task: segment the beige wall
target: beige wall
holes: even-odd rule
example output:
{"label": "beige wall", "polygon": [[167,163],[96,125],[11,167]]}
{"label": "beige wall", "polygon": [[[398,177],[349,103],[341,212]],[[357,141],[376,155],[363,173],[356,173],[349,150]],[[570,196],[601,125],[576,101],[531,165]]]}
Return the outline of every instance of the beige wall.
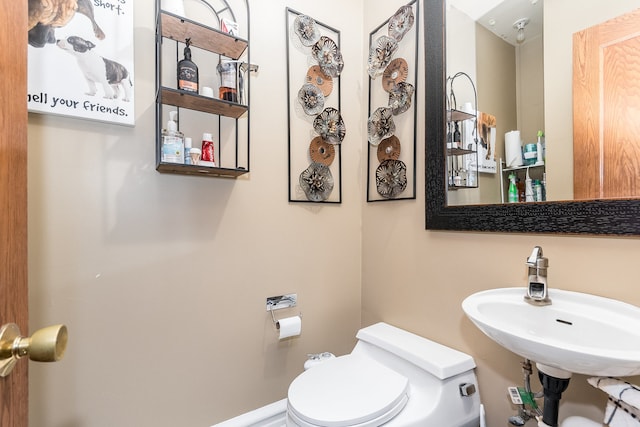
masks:
{"label": "beige wall", "polygon": [[[339,9],[301,0],[252,1],[252,62],[260,65],[260,72],[252,82],[252,111],[251,173],[237,180],[165,175],[155,172],[154,95],[154,1],[135,1],[135,67],[136,127],[132,128],[51,116],[31,114],[29,130],[29,256],[31,328],[62,322],[69,326],[70,340],[66,359],[57,365],[31,365],[31,425],[52,427],[207,426],[284,397],[289,383],[301,370],[308,353],[327,351],[343,354],[351,349],[360,323],[361,276],[362,126],[362,35],[361,1],[340,2]],[[346,64],[342,78],[343,114],[348,131],[343,146],[343,203],[339,205],[288,204],[285,6],[299,10],[343,30],[342,49]],[[297,292],[304,319],[301,337],[280,343],[264,304],[266,296]]]}
{"label": "beige wall", "polygon": [[[285,397],[289,381],[300,372],[307,353],[329,350],[339,354],[350,351],[357,327],[383,320],[471,354],[477,361],[481,395],[488,409],[490,427],[504,426],[513,409],[506,398],[506,385],[521,384],[520,360],[479,333],[463,315],[459,303],[472,292],[499,286],[523,286],[525,279],[524,259],[534,245],[542,245],[550,261],[550,285],[608,296],[640,305],[640,294],[634,287],[639,239],[432,232],[424,231],[424,177],[418,172],[417,200],[366,204],[364,194],[363,152],[366,109],[365,35],[404,2],[368,1],[315,3],[299,0],[252,1],[252,61],[261,65],[252,87],[252,173],[238,181],[161,175],[154,171],[154,96],[152,0],[136,1],[136,127],[129,128],[59,117],[31,115],[29,130],[29,168],[30,300],[32,329],[59,321],[69,325],[70,339],[67,357],[57,365],[31,364],[31,425],[53,427],[174,426],[206,426]],[[287,5],[341,29],[345,65],[343,77],[343,115],[348,126],[343,148],[343,203],[338,206],[291,204],[287,202],[286,68],[284,14]],[[303,336],[279,343],[264,304],[266,296],[297,291],[303,318]],[[562,412],[599,414],[605,399],[576,375],[563,403]],[[418,171],[424,169],[424,158],[418,155]],[[419,116],[424,112],[424,102],[419,102]]]}
{"label": "beige wall", "polygon": [[[496,119],[496,140],[494,156],[498,166],[500,160],[504,158],[504,137],[505,133],[519,128],[517,122],[517,84],[518,74],[516,68],[516,49],[511,45],[488,30],[480,24],[476,24],[476,48],[479,53],[477,58],[478,70],[478,78],[477,82],[479,105],[479,110],[494,115]],[[492,174],[481,173],[475,203],[501,203],[500,173]]]}
{"label": "beige wall", "polygon": [[[524,286],[526,282],[525,260],[534,245],[541,245],[550,261],[549,284],[553,287],[586,292],[618,299],[640,306],[640,293],[637,287],[635,261],[640,250],[640,240],[633,238],[589,237],[487,233],[438,232],[424,231],[424,197],[419,190],[417,201],[365,205],[363,212],[363,241],[362,296],[363,326],[383,320],[471,354],[476,360],[481,396],[488,410],[488,427],[507,426],[507,418],[516,412],[505,393],[509,385],[522,385],[520,358],[503,349],[477,330],[465,316],[460,306],[463,299],[474,292],[497,287]],[[606,400],[604,395],[587,384],[585,376],[575,375],[561,403],[561,418],[574,414],[582,414],[601,420]],[[600,0],[591,0],[588,5],[581,4],[579,13],[591,13]],[[573,0],[554,1],[545,3],[545,11],[548,15],[547,4],[568,7],[576,4]],[[618,0],[607,3],[606,8],[619,8],[630,1]],[[554,15],[556,20],[565,20],[578,12],[564,12]],[[547,118],[554,97],[545,95]],[[419,175],[418,188],[424,188],[424,177]],[[555,127],[567,126],[570,121],[563,120]],[[424,168],[424,159],[419,158],[418,169]],[[631,378],[638,384],[640,378]],[[553,89],[545,86],[546,93]]]}

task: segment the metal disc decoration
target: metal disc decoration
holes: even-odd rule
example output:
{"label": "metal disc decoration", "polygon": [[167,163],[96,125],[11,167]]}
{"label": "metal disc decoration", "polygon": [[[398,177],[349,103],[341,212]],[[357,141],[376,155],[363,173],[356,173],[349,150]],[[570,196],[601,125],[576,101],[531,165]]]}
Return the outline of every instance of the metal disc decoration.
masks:
{"label": "metal disc decoration", "polygon": [[310,158],[314,162],[320,163],[330,167],[335,158],[335,146],[326,142],[319,136],[313,139],[310,144],[309,149]]}
{"label": "metal disc decoration", "polygon": [[320,163],[313,162],[307,169],[300,174],[299,182],[302,189],[306,195],[308,200],[316,202],[325,201],[330,195],[334,186],[334,181],[329,167]]}
{"label": "metal disc decoration", "polygon": [[319,40],[312,46],[312,56],[317,60],[320,67],[324,73],[332,77],[338,77],[341,73],[344,66],[343,57],[336,44],[331,38],[322,35]]}
{"label": "metal disc decoration", "polygon": [[388,32],[389,36],[397,40],[398,42],[401,41],[405,34],[410,30],[414,23],[415,19],[413,12],[412,6],[406,5],[399,8],[397,12],[390,18],[388,26]]}
{"label": "metal disc decoration", "polygon": [[391,108],[387,107],[378,107],[368,120],[368,139],[371,145],[377,146],[384,138],[388,138],[394,134],[396,129]]}
{"label": "metal disc decoration", "polygon": [[382,86],[385,91],[389,92],[399,83],[406,81],[408,74],[408,65],[406,60],[402,58],[393,59],[385,69],[382,75]]}
{"label": "metal disc decoration", "polygon": [[392,111],[392,115],[398,115],[406,111],[410,108],[412,99],[414,93],[414,89],[413,85],[405,82],[401,82],[394,87],[389,93],[389,104],[388,104]]}
{"label": "metal disc decoration", "polygon": [[371,78],[375,79],[382,74],[384,70],[389,64],[393,55],[398,48],[398,43],[396,39],[386,36],[380,36],[373,44],[370,48],[368,60],[368,72]]}
{"label": "metal disc decoration", "polygon": [[379,162],[382,162],[386,160],[398,160],[401,152],[401,145],[399,139],[395,135],[385,139],[378,145],[377,150],[377,157]]}
{"label": "metal disc decoration", "polygon": [[405,190],[407,185],[406,168],[405,163],[399,160],[388,159],[382,162],[378,167],[376,171],[376,186],[378,194],[383,197],[389,199],[395,198]]}
{"label": "metal disc decoration", "polygon": [[325,97],[329,96],[332,91],[333,87],[333,78],[330,76],[324,73],[319,65],[315,65],[310,67],[307,73],[306,78],[306,82],[314,85],[320,89]]}
{"label": "metal disc decoration", "polygon": [[341,144],[344,139],[346,132],[344,122],[338,110],[331,107],[326,107],[314,120],[313,125],[314,129],[321,137],[326,142],[332,144]]}
{"label": "metal disc decoration", "polygon": [[299,37],[301,41],[304,46],[311,46],[317,42],[320,38],[320,32],[316,23],[314,19],[308,16],[304,15],[299,15],[294,21],[294,31]]}
{"label": "metal disc decoration", "polygon": [[317,115],[323,110],[325,102],[325,97],[318,87],[310,83],[305,83],[298,93],[298,99],[304,111],[308,115]]}

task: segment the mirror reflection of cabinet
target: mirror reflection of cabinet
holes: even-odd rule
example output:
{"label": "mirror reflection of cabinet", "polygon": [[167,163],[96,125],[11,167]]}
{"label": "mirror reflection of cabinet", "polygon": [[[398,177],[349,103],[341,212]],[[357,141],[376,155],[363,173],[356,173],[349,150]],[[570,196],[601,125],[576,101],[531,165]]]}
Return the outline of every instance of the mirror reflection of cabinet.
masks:
{"label": "mirror reflection of cabinet", "polygon": [[473,114],[454,109],[447,111],[447,137],[446,144],[448,189],[453,190],[478,187],[478,161],[477,144],[473,140],[474,129],[476,125],[476,116]]}

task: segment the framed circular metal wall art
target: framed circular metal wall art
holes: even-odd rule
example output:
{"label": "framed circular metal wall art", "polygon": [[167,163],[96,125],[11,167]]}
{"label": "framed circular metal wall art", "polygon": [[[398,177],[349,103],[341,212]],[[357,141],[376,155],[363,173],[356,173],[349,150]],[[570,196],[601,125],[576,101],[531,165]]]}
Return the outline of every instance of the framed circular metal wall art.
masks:
{"label": "framed circular metal wall art", "polygon": [[398,115],[405,112],[411,107],[411,103],[414,92],[414,87],[409,83],[403,82],[399,82],[389,93],[389,104],[388,104],[392,111],[392,115]]}
{"label": "framed circular metal wall art", "polygon": [[326,107],[314,120],[313,125],[314,129],[322,138],[325,141],[332,144],[341,144],[346,134],[346,128],[343,120],[338,110],[331,107]]}
{"label": "framed circular metal wall art", "polygon": [[378,107],[370,117],[368,121],[368,139],[370,144],[376,146],[385,138],[387,138],[393,135],[396,129],[391,108],[387,107]]}
{"label": "framed circular metal wall art", "polygon": [[406,5],[399,8],[397,12],[390,18],[388,26],[388,32],[389,36],[395,39],[399,42],[403,39],[404,35],[410,30],[414,23],[415,19],[411,5]]}
{"label": "framed circular metal wall art", "polygon": [[334,186],[334,181],[329,167],[320,163],[313,162],[310,166],[301,173],[299,179],[300,186],[310,201],[319,202],[324,201],[329,197]]}
{"label": "framed circular metal wall art", "polygon": [[[409,0],[401,8],[390,6],[388,18],[369,32],[369,54],[367,64],[367,71],[370,77],[368,83],[367,159],[367,202],[374,202],[416,199],[417,132],[419,92],[418,83],[431,76],[420,75],[418,66],[420,39],[420,16],[421,2],[417,0]],[[374,81],[381,76],[380,83]]]}
{"label": "framed circular metal wall art", "polygon": [[346,126],[340,112],[341,106],[341,74],[344,67],[344,61],[340,48],[340,31],[310,16],[287,7],[285,11],[286,45],[287,58],[286,63],[287,88],[288,190],[289,202],[342,204],[342,170],[341,147],[346,135]]}
{"label": "framed circular metal wall art", "polygon": [[325,102],[325,98],[321,90],[316,86],[306,82],[298,92],[298,99],[304,111],[308,115],[317,115],[323,110]]}
{"label": "framed circular metal wall art", "polygon": [[333,89],[333,78],[330,76],[324,73],[319,65],[314,65],[307,70],[306,82],[314,85],[318,87],[322,92],[325,97],[329,96]]}
{"label": "framed circular metal wall art", "polygon": [[299,15],[294,22],[294,31],[299,37],[301,41],[304,46],[311,46],[315,44],[320,38],[320,32],[316,23],[314,19],[306,15]]}
{"label": "framed circular metal wall art", "polygon": [[406,168],[405,163],[399,160],[388,159],[381,162],[376,171],[376,185],[378,193],[383,197],[387,199],[395,198],[405,190],[407,185]]}
{"label": "framed circular metal wall art", "polygon": [[313,57],[317,60],[319,65],[324,73],[332,77],[338,77],[342,72],[344,65],[343,57],[334,40],[326,36],[321,36],[319,40],[312,46]]}
{"label": "framed circular metal wall art", "polygon": [[382,74],[391,61],[393,55],[398,48],[398,43],[396,39],[388,36],[380,36],[370,48],[368,60],[368,72],[371,78],[376,78]]}

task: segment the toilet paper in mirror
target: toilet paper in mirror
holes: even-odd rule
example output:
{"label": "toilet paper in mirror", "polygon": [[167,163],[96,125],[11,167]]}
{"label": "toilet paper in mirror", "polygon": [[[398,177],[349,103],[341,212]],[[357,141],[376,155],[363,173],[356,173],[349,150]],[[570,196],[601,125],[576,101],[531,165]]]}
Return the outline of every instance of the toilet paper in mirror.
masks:
{"label": "toilet paper in mirror", "polygon": [[279,331],[279,339],[282,339],[300,335],[301,331],[301,316],[290,317],[281,319],[277,321],[276,326]]}
{"label": "toilet paper in mirror", "polygon": [[522,146],[521,139],[519,131],[510,131],[505,134],[505,157],[506,167],[515,167],[523,165],[522,154]]}

